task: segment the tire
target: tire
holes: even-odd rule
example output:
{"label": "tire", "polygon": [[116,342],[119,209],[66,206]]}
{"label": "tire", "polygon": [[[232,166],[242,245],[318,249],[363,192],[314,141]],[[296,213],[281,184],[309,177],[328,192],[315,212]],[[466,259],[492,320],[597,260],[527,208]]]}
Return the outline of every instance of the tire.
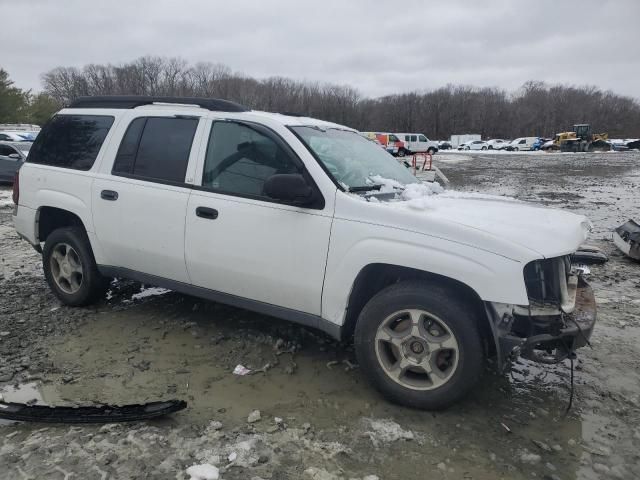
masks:
{"label": "tire", "polygon": [[434,155],[436,152],[436,150],[432,147],[430,147],[427,151],[428,154]]}
{"label": "tire", "polygon": [[486,145],[485,147],[484,145],[481,149],[481,150],[486,151],[487,149]]}
{"label": "tire", "polygon": [[518,147],[514,147],[513,151],[514,151],[518,152],[519,150],[519,148]]}
{"label": "tire", "polygon": [[407,152],[403,149],[400,149],[398,152],[398,156],[401,157],[405,157],[406,153]]}
{"label": "tire", "polygon": [[45,277],[52,291],[65,304],[71,306],[83,306],[96,302],[105,292],[109,283],[98,271],[88,238],[83,228],[79,227],[67,227],[54,230],[47,238],[43,251],[43,266]]}
{"label": "tire", "polygon": [[492,145],[489,145],[488,148],[489,150],[493,150],[494,149]]}
{"label": "tire", "polygon": [[[392,402],[411,407],[431,410],[445,408],[459,400],[478,382],[484,371],[485,355],[479,330],[477,316],[472,309],[445,289],[434,285],[416,281],[405,281],[393,285],[382,290],[367,303],[358,318],[354,338],[356,356],[361,367],[371,384]],[[439,375],[426,373],[423,366],[434,373],[438,369]],[[431,335],[435,326],[439,335]],[[438,352],[435,358],[431,352]],[[441,337],[445,340],[433,341]],[[410,328],[410,335],[405,329]]]}

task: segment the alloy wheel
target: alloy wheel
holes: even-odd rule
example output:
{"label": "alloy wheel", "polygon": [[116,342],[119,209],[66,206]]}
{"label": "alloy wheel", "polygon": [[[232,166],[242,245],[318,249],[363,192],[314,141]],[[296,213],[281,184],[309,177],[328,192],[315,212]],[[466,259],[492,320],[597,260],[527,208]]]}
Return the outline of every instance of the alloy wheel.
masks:
{"label": "alloy wheel", "polygon": [[426,311],[417,309],[409,309],[396,312],[390,315],[380,324],[375,337],[375,350],[378,361],[386,375],[404,387],[416,390],[430,390],[440,387],[449,381],[457,369],[460,351],[459,345],[452,331],[444,321]]}

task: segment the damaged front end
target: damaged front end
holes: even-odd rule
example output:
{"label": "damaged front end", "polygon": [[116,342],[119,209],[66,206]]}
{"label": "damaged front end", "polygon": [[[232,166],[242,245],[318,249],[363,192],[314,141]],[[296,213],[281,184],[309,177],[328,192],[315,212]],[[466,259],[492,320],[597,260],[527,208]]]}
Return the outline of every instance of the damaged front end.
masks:
{"label": "damaged front end", "polygon": [[573,355],[575,350],[588,344],[596,321],[596,304],[592,289],[584,279],[579,270],[571,267],[571,256],[566,256],[533,261],[525,266],[524,274],[529,304],[525,306],[488,302],[485,305],[492,327],[497,353],[499,369],[503,370],[508,363],[519,356],[541,363],[557,363]]}

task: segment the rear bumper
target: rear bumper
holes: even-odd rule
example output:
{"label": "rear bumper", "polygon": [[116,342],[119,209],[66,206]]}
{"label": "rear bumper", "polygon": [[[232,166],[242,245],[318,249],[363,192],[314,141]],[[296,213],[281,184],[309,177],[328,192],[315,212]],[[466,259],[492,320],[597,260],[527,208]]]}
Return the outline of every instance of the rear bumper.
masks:
{"label": "rear bumper", "polygon": [[36,232],[36,218],[37,210],[21,205],[14,209],[13,220],[15,229],[19,236],[30,243],[34,246],[39,246],[38,244]]}

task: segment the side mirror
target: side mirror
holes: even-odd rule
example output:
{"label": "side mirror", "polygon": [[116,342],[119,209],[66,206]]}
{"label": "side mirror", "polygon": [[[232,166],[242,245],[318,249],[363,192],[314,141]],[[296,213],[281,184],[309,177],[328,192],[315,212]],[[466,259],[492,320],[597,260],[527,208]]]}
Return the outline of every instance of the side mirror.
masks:
{"label": "side mirror", "polygon": [[8,158],[19,160],[21,158],[19,154],[15,153],[12,153],[8,155]]}
{"label": "side mirror", "polygon": [[268,178],[264,185],[264,192],[267,196],[276,200],[293,203],[299,205],[305,205],[311,202],[313,198],[313,190],[308,184],[301,174],[275,174]]}

